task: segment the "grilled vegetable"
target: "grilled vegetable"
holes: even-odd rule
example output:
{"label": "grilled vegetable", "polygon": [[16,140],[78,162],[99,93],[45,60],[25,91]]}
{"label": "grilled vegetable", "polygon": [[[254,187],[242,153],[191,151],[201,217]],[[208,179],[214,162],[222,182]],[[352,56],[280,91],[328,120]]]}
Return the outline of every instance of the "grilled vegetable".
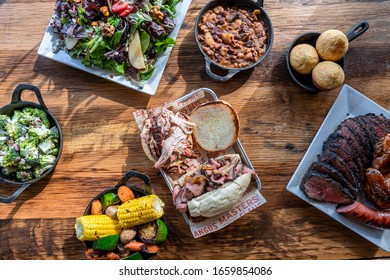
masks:
{"label": "grilled vegetable", "polygon": [[119,224],[117,220],[112,219],[106,215],[87,215],[85,216],[77,217],[75,226],[76,236],[80,241],[94,241],[102,237],[114,234],[120,234],[122,229]]}
{"label": "grilled vegetable", "polygon": [[126,244],[128,243],[135,238],[137,234],[137,230],[134,228],[126,228],[124,229],[123,229],[120,235],[120,240],[122,244]]}
{"label": "grilled vegetable", "polygon": [[102,214],[102,205],[100,201],[101,200],[96,199],[94,200],[93,201],[91,205],[91,214],[93,215],[97,215]]}
{"label": "grilled vegetable", "polygon": [[138,252],[137,252],[135,253],[134,253],[126,257],[122,258],[122,260],[142,260],[144,259],[142,255]]}
{"label": "grilled vegetable", "polygon": [[118,195],[112,192],[111,192],[103,195],[101,199],[102,207],[103,211],[105,211],[107,207],[113,205],[118,204],[120,203],[120,199],[119,199]]}
{"label": "grilled vegetable", "polygon": [[168,232],[166,224],[160,219],[157,219],[157,220],[141,225],[138,232],[138,236],[140,240],[146,243],[157,244],[162,242],[166,239]]}
{"label": "grilled vegetable", "polygon": [[152,194],[150,195],[144,196],[136,199],[130,200],[124,203],[118,207],[117,215],[119,220],[119,224],[122,228],[126,228],[131,227],[152,221],[161,217],[164,213],[163,206],[164,208],[164,202],[156,195]]}
{"label": "grilled vegetable", "polygon": [[158,252],[160,248],[156,245],[150,244],[143,243],[145,242],[133,241],[135,242],[130,242],[124,246],[124,247],[133,251],[150,254],[154,254]]}
{"label": "grilled vegetable", "polygon": [[119,199],[123,202],[125,202],[127,201],[135,198],[135,196],[132,190],[128,187],[124,185],[118,188],[118,195]]}
{"label": "grilled vegetable", "polygon": [[105,211],[105,214],[109,216],[110,218],[118,220],[117,215],[117,211],[119,206],[117,205],[111,205],[110,207],[109,205]]}
{"label": "grilled vegetable", "polygon": [[109,235],[98,239],[93,242],[93,249],[97,250],[106,251],[113,251],[116,247],[119,241],[119,234],[115,234],[113,235]]}

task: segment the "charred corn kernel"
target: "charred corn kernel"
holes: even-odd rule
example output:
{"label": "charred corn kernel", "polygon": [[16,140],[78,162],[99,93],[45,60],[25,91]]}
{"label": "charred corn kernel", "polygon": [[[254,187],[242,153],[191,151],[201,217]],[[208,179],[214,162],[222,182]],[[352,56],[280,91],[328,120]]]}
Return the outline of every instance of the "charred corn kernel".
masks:
{"label": "charred corn kernel", "polygon": [[116,234],[120,234],[122,229],[119,224],[117,220],[112,219],[106,215],[87,215],[85,216],[77,217],[75,226],[76,236],[79,240],[84,241],[93,241],[105,236]]}
{"label": "charred corn kernel", "polygon": [[163,201],[156,195],[153,194],[134,199],[128,201],[119,206],[117,214],[119,220],[119,224],[122,228],[126,228],[138,225],[152,221],[161,217],[164,213],[163,209],[164,205]]}
{"label": "charred corn kernel", "polygon": [[100,8],[100,12],[105,16],[108,17],[109,15],[109,11],[107,6],[103,6]]}

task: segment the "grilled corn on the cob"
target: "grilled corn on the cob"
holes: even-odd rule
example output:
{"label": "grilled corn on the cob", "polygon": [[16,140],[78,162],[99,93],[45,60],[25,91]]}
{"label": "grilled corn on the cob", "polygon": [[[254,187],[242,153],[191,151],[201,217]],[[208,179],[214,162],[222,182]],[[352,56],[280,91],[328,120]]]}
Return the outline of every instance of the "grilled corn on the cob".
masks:
{"label": "grilled corn on the cob", "polygon": [[85,216],[77,217],[75,226],[76,236],[79,240],[84,241],[93,241],[98,239],[102,237],[114,234],[119,234],[122,229],[118,221],[113,219],[106,215],[87,215]]}
{"label": "grilled corn on the cob", "polygon": [[127,201],[118,207],[117,216],[119,220],[119,224],[122,228],[126,228],[138,225],[152,221],[161,217],[164,213],[163,209],[164,205],[163,201],[156,195],[152,194]]}

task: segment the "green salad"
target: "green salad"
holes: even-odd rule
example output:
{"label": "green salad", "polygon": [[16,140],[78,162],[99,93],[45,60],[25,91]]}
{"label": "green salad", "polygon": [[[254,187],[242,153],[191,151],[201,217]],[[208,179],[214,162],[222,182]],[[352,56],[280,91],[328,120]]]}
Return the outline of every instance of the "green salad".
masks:
{"label": "green salad", "polygon": [[96,66],[103,69],[108,69],[117,74],[123,75],[129,80],[141,86],[143,81],[150,79],[154,72],[156,59],[168,48],[175,45],[175,40],[169,36],[175,26],[174,21],[176,10],[176,6],[180,0],[57,0],[55,5],[54,14],[50,22],[54,33],[59,34],[59,40],[53,45],[53,51],[65,50],[70,56],[81,60],[85,66]]}

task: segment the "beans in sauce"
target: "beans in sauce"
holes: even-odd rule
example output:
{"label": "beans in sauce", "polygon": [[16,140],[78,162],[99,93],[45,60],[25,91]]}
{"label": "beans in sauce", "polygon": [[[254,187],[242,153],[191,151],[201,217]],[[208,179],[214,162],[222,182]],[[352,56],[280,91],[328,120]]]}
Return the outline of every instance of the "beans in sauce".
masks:
{"label": "beans in sauce", "polygon": [[201,45],[202,50],[214,61],[223,66],[230,68],[244,68],[254,63],[262,57],[266,50],[266,44],[267,36],[265,23],[261,18],[261,11],[257,9],[251,11],[235,7],[229,7],[217,6],[212,9],[208,10],[202,17],[198,25],[198,39]]}

